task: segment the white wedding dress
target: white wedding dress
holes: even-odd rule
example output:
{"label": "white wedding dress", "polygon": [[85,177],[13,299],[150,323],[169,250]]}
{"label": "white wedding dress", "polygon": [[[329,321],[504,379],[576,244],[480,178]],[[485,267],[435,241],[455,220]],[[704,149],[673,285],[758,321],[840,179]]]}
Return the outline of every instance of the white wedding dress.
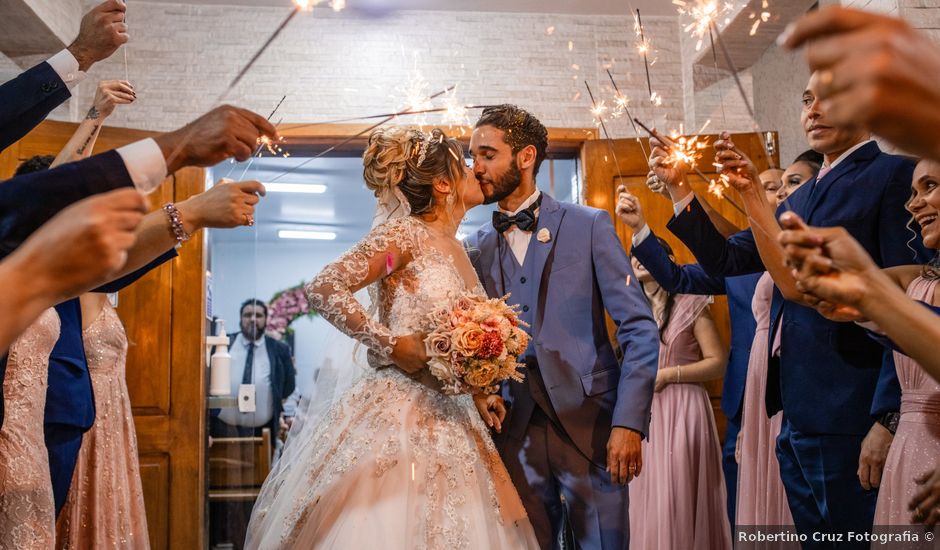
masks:
{"label": "white wedding dress", "polygon": [[[397,337],[427,330],[426,315],[445,299],[468,292],[484,294],[478,280],[471,290],[452,259],[423,222],[408,215],[382,224],[325,270],[307,287],[308,299],[323,317],[368,348],[370,368],[319,417],[300,430],[292,429],[283,456],[265,482],[252,513],[245,548],[428,549],[497,549],[538,548],[535,535],[515,488],[469,395],[448,396],[440,392],[438,382],[425,370],[418,376],[408,376],[388,360]],[[378,275],[386,276],[374,286],[373,301],[378,307],[378,319],[373,319],[353,296],[353,292]],[[410,259],[406,265],[388,274],[388,253]]]}

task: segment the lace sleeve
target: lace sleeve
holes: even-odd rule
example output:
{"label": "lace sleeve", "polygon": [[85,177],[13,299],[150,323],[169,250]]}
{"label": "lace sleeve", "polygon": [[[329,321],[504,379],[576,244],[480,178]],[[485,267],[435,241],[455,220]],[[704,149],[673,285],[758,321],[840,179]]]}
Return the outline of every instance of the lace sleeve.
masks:
{"label": "lace sleeve", "polygon": [[407,219],[398,219],[376,227],[364,238],[334,262],[325,267],[305,289],[310,305],[337,329],[360,342],[387,363],[397,341],[388,328],[372,317],[354,296],[355,292],[385,277],[408,262],[417,243],[415,229],[407,225]]}

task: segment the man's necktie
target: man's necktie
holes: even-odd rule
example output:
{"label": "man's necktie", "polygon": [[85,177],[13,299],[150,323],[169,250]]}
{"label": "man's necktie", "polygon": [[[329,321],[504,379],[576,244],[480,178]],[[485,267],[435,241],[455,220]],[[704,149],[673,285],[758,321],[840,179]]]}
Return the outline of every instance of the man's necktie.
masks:
{"label": "man's necktie", "polygon": [[535,202],[525,209],[512,216],[498,210],[493,212],[493,225],[497,232],[502,233],[508,230],[514,225],[523,231],[530,232],[536,228],[537,224],[537,217],[534,210],[538,209],[541,202],[541,196]]}
{"label": "man's necktie", "polygon": [[242,382],[242,384],[251,384],[253,377],[253,363],[255,344],[253,341],[248,344],[248,349],[247,353]]}

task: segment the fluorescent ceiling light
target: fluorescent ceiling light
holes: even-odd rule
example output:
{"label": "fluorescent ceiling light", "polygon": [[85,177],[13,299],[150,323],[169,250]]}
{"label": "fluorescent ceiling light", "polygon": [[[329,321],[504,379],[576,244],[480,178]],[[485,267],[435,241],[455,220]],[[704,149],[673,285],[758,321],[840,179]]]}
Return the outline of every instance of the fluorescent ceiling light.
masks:
{"label": "fluorescent ceiling light", "polygon": [[295,239],[318,240],[335,240],[337,236],[335,232],[322,231],[300,230],[278,230],[278,237],[282,239]]}
{"label": "fluorescent ceiling light", "polygon": [[264,186],[267,192],[299,193],[308,194],[322,194],[327,190],[327,186],[324,184],[312,184],[290,183],[263,183]]}

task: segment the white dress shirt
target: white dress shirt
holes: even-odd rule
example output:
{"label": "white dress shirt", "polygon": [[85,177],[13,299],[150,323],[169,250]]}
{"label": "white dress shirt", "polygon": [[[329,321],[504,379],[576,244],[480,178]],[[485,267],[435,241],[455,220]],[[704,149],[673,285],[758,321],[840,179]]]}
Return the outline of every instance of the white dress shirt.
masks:
{"label": "white dress shirt", "polygon": [[64,49],[46,61],[58,75],[70,91],[88,75],[84,72],[79,70],[79,63],[68,49]]}
{"label": "white dress shirt", "polygon": [[261,427],[268,425],[271,421],[273,416],[273,392],[271,382],[271,367],[266,347],[266,342],[264,335],[255,342],[251,342],[240,332],[232,343],[230,354],[231,358],[231,369],[230,374],[232,394],[238,396],[239,386],[242,384],[249,345],[254,345],[252,373],[252,382],[255,386],[255,394],[256,410],[252,413],[241,413],[237,406],[224,408],[220,411],[219,419],[232,426]]}
{"label": "white dress shirt", "polygon": [[[506,240],[519,264],[523,265],[532,235],[532,231],[524,231],[513,225],[502,234]],[[498,210],[510,216],[514,216],[526,209],[537,201],[541,194],[537,188],[536,191],[525,200],[515,211],[511,212],[501,209]],[[537,207],[533,214],[538,215],[539,210]]]}

